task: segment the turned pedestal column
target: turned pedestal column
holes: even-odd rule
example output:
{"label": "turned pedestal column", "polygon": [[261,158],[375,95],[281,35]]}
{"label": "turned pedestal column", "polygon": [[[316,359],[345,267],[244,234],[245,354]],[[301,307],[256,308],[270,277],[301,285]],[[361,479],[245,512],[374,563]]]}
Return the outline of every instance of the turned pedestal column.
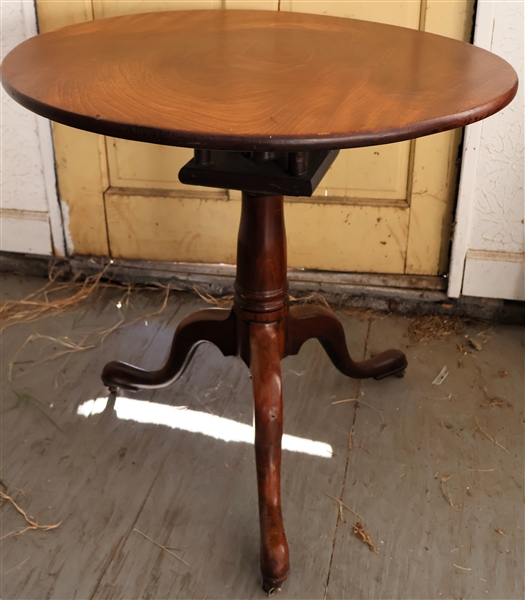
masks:
{"label": "turned pedestal column", "polygon": [[319,339],[335,366],[346,375],[357,378],[380,377],[402,374],[407,365],[405,355],[397,350],[389,350],[369,360],[355,363],[348,354],[343,327],[333,313],[324,307],[306,306],[289,307],[286,261],[286,241],[282,196],[243,193],[238,243],[237,268],[233,309],[204,309],[184,319],[176,330],[168,359],[163,367],[156,371],[148,371],[120,362],[111,362],[104,368],[102,379],[113,393],[119,388],[132,390],[163,387],[175,381],[182,373],[197,346],[205,341],[213,343],[226,355],[239,355],[251,370],[253,383],[255,426],[255,443],[260,525],[261,565],[264,590],[269,590],[280,585],[289,574],[290,566],[288,547],[283,524],[280,489],[281,441],[283,429],[282,381],[280,363],[283,357],[297,353],[304,342],[313,337]]}

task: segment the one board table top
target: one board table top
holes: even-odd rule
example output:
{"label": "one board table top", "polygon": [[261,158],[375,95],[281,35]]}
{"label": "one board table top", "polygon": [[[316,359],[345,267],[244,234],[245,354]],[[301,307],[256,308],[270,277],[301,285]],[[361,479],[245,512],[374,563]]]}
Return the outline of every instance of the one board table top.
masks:
{"label": "one board table top", "polygon": [[101,134],[165,145],[244,151],[338,149],[396,142],[463,126],[494,114],[513,99],[518,85],[516,72],[501,58],[469,44],[420,31],[358,20],[285,12],[229,10],[196,10],[130,15],[82,23],[33,37],[9,52],[2,66],[2,83],[11,96],[27,108],[54,121]]}

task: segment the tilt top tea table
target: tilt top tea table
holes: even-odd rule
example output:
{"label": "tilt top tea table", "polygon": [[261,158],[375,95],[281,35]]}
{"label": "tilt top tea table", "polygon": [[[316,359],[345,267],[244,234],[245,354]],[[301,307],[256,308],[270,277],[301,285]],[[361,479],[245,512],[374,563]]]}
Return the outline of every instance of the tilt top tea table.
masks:
{"label": "tilt top tea table", "polygon": [[255,446],[260,520],[262,585],[267,592],[281,584],[289,575],[289,552],[282,519],[280,493],[281,436],[283,428],[280,360],[299,351],[304,341],[317,337],[339,371],[353,378],[379,378],[402,374],[408,364],[402,351],[390,350],[362,362],[354,362],[348,354],[343,327],[329,309],[307,306],[289,308],[282,195],[311,196],[340,149],[389,143],[436,133],[478,121],[500,110],[514,98],[518,83],[516,73],[502,58],[468,44],[418,31],[364,21],[285,12],[201,10],[130,15],[74,25],[29,39],[9,53],[2,64],[2,83],[9,94],[24,107],[57,122],[96,133],[150,143],[194,148],[194,157],[178,174],[182,183],[235,189],[243,191],[233,310],[205,309],[183,320],[176,331],[166,364],[157,371],[146,371],[119,361],[107,364],[101,377],[111,391],[160,388],[178,379],[199,343],[212,342],[226,355],[239,355],[252,372],[255,407]]}

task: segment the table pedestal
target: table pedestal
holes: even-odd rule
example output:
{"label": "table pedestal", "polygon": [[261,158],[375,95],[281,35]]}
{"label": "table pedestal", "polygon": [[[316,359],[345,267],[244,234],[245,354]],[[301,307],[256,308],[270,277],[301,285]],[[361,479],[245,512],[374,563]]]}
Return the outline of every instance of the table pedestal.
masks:
{"label": "table pedestal", "polygon": [[261,566],[264,590],[268,591],[280,585],[289,575],[289,551],[282,520],[280,490],[281,439],[283,430],[281,359],[298,353],[303,343],[312,338],[318,338],[337,370],[353,378],[381,378],[393,375],[402,375],[407,365],[405,355],[399,350],[389,350],[363,362],[354,362],[348,353],[343,326],[331,311],[323,307],[307,305],[289,308],[283,196],[243,193],[241,220],[238,241],[237,270],[233,309],[204,309],[184,319],[176,330],[169,356],[164,366],[156,371],[148,371],[120,362],[111,362],[104,367],[102,381],[114,392],[118,388],[135,390],[159,388],[169,385],[181,375],[198,345],[204,342],[214,343],[225,356],[239,355],[252,372],[255,413],[255,446],[261,538]]}

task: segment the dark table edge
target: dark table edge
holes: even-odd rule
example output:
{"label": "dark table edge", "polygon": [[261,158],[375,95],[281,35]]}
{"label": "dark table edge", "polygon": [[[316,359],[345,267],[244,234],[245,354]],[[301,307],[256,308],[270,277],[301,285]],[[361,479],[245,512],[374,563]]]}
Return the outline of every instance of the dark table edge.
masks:
{"label": "dark table edge", "polygon": [[217,150],[246,151],[294,151],[330,149],[342,149],[380,145],[409,140],[434,134],[465,126],[484,119],[498,112],[510,103],[516,95],[519,83],[516,75],[515,83],[510,89],[487,103],[459,113],[384,130],[366,131],[358,134],[346,133],[342,134],[310,135],[302,137],[255,135],[245,136],[233,134],[229,135],[163,129],[116,122],[73,113],[41,102],[25,95],[14,89],[2,76],[2,84],[8,95],[25,108],[52,121],[78,129],[102,135],[160,145]]}

